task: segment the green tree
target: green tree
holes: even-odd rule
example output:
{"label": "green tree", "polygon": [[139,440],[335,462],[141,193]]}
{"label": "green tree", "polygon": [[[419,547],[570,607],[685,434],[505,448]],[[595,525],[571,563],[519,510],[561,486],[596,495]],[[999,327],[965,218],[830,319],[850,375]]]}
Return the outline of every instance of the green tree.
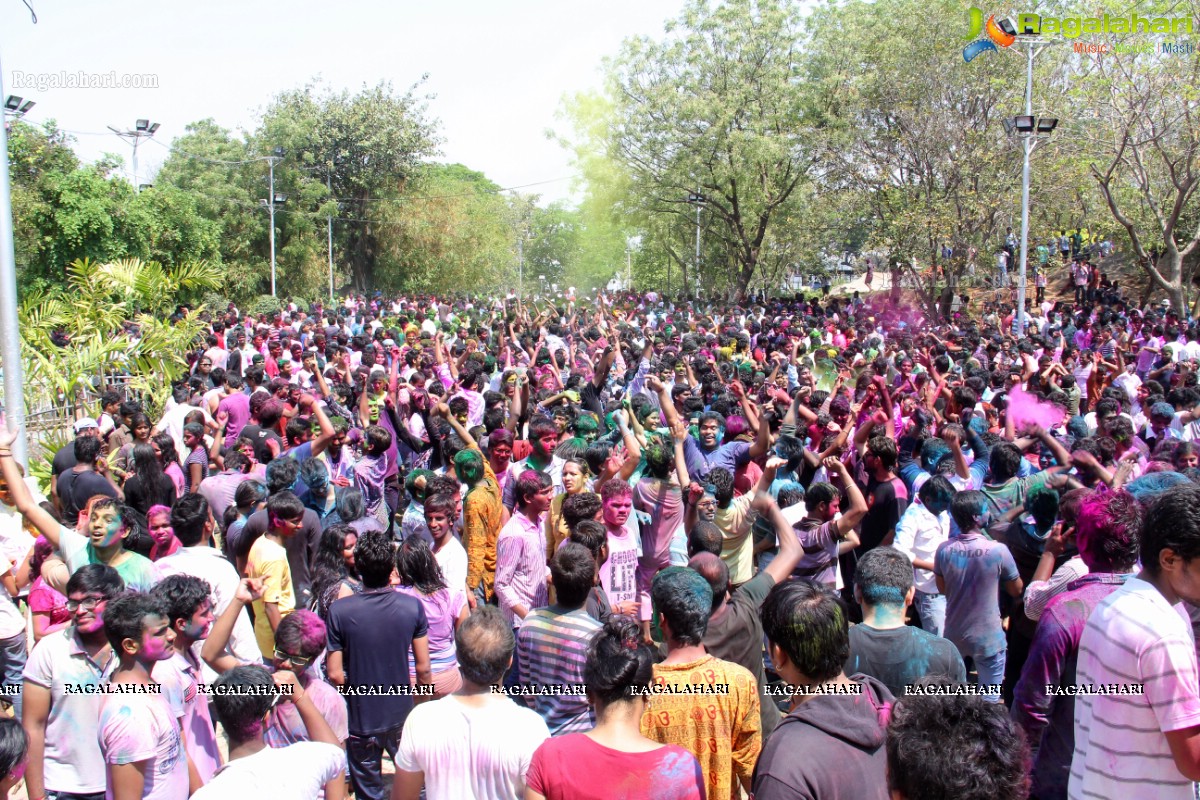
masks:
{"label": "green tree", "polygon": [[[1200,59],[1152,52],[1112,52],[1100,58],[1076,57],[1067,95],[1071,120],[1063,134],[1079,149],[1107,210],[1127,235],[1133,254],[1154,285],[1163,290],[1176,312],[1182,315],[1187,311],[1189,282],[1184,272],[1200,252],[1200,124]],[[1137,6],[1139,16],[1195,16],[1194,6],[1154,2]],[[1111,38],[1114,44],[1145,44],[1145,36],[1115,34]],[[1124,17],[1129,11],[1105,0],[1096,11]]]}
{"label": "green tree", "polygon": [[[821,99],[798,82],[802,27],[799,6],[776,0],[732,0],[714,7],[704,0],[692,0],[677,21],[668,25],[666,38],[658,42],[642,37],[625,41],[619,56],[608,64],[608,101],[613,105],[614,123],[605,134],[605,152],[628,174],[634,202],[644,215],[673,216],[679,229],[695,218],[687,197],[697,191],[705,197],[709,234],[728,257],[706,261],[705,280],[726,281],[735,295],[743,297],[758,269],[763,246],[783,204],[810,176],[821,151],[815,131],[822,119]],[[719,264],[732,263],[732,274],[722,274]]]}
{"label": "green tree", "polygon": [[424,99],[415,94],[416,87],[398,95],[387,82],[357,92],[319,92],[314,84],[279,94],[268,107],[254,138],[264,154],[283,146],[287,157],[276,167],[276,190],[289,193],[288,205],[278,222],[281,226],[290,268],[299,273],[294,282],[298,287],[311,286],[316,264],[324,261],[324,223],[327,215],[336,214],[337,260],[345,265],[355,289],[372,289],[378,275],[389,272],[396,264],[379,263],[387,235],[383,222],[401,198],[424,160],[436,154],[439,142],[433,122],[427,119]]}

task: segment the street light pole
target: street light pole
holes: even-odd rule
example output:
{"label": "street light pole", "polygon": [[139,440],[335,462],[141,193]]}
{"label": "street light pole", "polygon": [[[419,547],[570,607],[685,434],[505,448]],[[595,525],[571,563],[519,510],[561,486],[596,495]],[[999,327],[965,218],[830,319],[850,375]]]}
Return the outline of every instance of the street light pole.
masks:
{"label": "street light pole", "polygon": [[698,296],[701,279],[700,270],[701,248],[701,211],[703,206],[706,201],[705,197],[697,191],[697,192],[689,196],[687,202],[696,206],[696,227],[694,267],[696,292]]}
{"label": "street light pole", "polygon": [[[7,145],[7,126],[0,124],[0,356],[3,360],[4,406],[8,426],[16,428],[17,437],[13,444],[14,458],[29,469],[23,370],[17,301],[14,237]],[[4,96],[2,67],[0,69],[0,97]]]}
{"label": "street light pole", "polygon": [[[334,298],[334,268],[332,248],[332,217],[330,214],[327,218],[328,254],[329,266],[329,296],[332,305]],[[331,181],[331,173],[327,173],[327,190],[332,198]]]}
{"label": "street light pole", "polygon": [[519,262],[518,296],[518,300],[523,300],[523,244],[524,234],[523,230],[518,240]]}
{"label": "street light pole", "polygon": [[271,275],[271,293],[273,297],[276,296],[276,269],[275,236],[274,182],[273,175],[274,159],[269,157],[269,198],[268,202],[270,223],[269,237],[270,247]]}
{"label": "street light pole", "polygon": [[274,166],[276,162],[282,160],[285,152],[282,147],[276,147],[271,155],[266,158],[269,165],[269,196],[267,202],[269,213],[270,226],[269,235],[271,270],[271,295],[276,297],[276,263],[275,240],[275,214],[276,194],[274,188]]}
{"label": "street light pole", "polygon": [[[1029,225],[1029,201],[1031,177],[1031,155],[1036,145],[1038,132],[1035,127],[1022,136],[1023,161],[1022,180],[1020,253],[1018,268],[1018,288],[1016,326],[1016,336],[1021,337],[1026,336],[1026,293]],[[1017,42],[1025,50],[1026,61],[1025,116],[1032,119],[1033,66],[1035,57],[1048,45],[1035,37],[1017,36]]]}
{"label": "street light pole", "polygon": [[136,192],[140,194],[141,186],[138,181],[138,169],[137,152],[140,141],[144,138],[152,138],[160,127],[160,123],[152,123],[147,119],[137,119],[133,130],[120,131],[112,126],[106,126],[121,138],[132,143],[132,182]]}

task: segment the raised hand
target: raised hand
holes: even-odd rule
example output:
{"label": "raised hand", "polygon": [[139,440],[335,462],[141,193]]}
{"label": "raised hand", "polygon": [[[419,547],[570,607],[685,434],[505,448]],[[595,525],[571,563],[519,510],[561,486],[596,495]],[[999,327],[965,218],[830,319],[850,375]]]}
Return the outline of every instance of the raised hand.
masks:
{"label": "raised hand", "polygon": [[243,578],[240,582],[235,594],[235,598],[247,605],[262,597],[264,589],[263,580],[259,578]]}
{"label": "raised hand", "polygon": [[10,449],[18,437],[18,432],[9,428],[6,419],[6,415],[0,415],[0,448],[6,449]]}

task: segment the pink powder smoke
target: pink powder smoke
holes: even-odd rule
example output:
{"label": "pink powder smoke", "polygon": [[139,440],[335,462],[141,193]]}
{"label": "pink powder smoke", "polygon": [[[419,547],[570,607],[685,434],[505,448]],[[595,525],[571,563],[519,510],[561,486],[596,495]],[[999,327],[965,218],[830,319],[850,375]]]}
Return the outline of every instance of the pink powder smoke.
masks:
{"label": "pink powder smoke", "polygon": [[1047,430],[1059,426],[1063,421],[1065,414],[1064,410],[1050,403],[1040,401],[1036,396],[1029,393],[1018,386],[1012,389],[1008,394],[1007,414],[1014,420],[1015,429],[1019,431],[1023,426],[1032,423],[1036,424]]}

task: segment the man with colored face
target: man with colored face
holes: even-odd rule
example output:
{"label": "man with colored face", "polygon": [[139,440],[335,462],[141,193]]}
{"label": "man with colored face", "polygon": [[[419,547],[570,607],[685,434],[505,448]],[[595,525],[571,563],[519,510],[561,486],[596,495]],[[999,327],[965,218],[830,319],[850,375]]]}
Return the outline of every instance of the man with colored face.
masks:
{"label": "man with colored face", "polygon": [[[520,474],[511,484],[518,499],[517,507],[509,521],[498,533],[496,549],[495,591],[505,618],[514,628],[514,638],[524,619],[533,609],[548,605],[543,517],[549,508],[553,495],[553,488],[549,475],[530,469]],[[507,685],[515,684],[519,679],[520,662],[514,661]]]}
{"label": "man with colored face", "polygon": [[166,608],[158,597],[138,592],[127,592],[108,601],[104,614],[104,631],[119,663],[108,683],[115,687],[102,695],[98,738],[107,768],[108,797],[114,800],[140,800],[144,798],[183,798],[200,785],[189,780],[192,765],[182,744],[180,724],[168,701],[168,696],[160,691],[151,674],[157,664],[174,656],[173,642],[175,635],[166,614]]}
{"label": "man with colored face", "polygon": [[549,476],[555,494],[563,492],[562,471],[566,460],[553,454],[559,439],[559,429],[552,419],[542,416],[537,416],[531,422],[529,428],[529,439],[532,445],[532,451],[527,458],[511,464],[508,470],[510,478],[504,487],[503,503],[510,511],[514,509],[517,499],[514,491],[516,479],[525,470],[543,472]]}
{"label": "man with colored face", "polygon": [[94,499],[88,506],[87,536],[81,535],[73,529],[59,524],[57,520],[37,504],[20,477],[16,463],[5,449],[13,434],[4,431],[0,436],[0,472],[9,486],[15,503],[27,522],[56,547],[64,559],[48,561],[43,570],[46,580],[56,587],[64,586],[68,577],[81,566],[91,563],[102,563],[113,567],[119,572],[129,588],[147,592],[158,579],[158,573],[150,559],[124,549],[123,541],[129,530],[123,518],[126,509],[107,497]]}
{"label": "man with colored face", "polygon": [[85,691],[106,681],[117,663],[104,632],[103,616],[107,601],[124,592],[124,582],[113,568],[98,564],[81,567],[67,583],[67,605],[72,624],[43,638],[35,646],[25,667],[22,694],[24,705],[22,721],[30,743],[26,788],[29,798],[45,797],[48,792],[93,800],[101,800],[105,795],[106,767],[96,736],[102,696]]}
{"label": "man with colored face", "polygon": [[200,661],[192,652],[193,645],[209,636],[214,618],[210,584],[202,579],[188,575],[177,574],[167,577],[152,590],[151,595],[162,603],[174,634],[170,656],[155,666],[154,675],[170,705],[175,718],[180,720],[184,736],[185,749],[202,783],[207,783],[219,769],[222,762],[209,709],[208,696],[199,687],[202,681]]}

